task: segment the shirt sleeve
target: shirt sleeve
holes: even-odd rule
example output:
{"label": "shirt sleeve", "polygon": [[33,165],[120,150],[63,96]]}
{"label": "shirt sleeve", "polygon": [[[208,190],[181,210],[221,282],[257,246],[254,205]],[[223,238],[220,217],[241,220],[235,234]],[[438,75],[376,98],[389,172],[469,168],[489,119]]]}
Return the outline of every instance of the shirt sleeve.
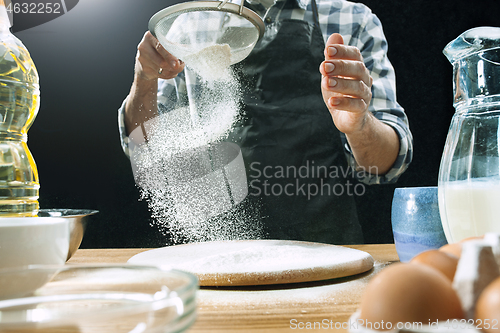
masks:
{"label": "shirt sleeve", "polygon": [[127,134],[125,125],[124,116],[125,105],[128,97],[123,101],[123,102],[121,106],[118,110],[118,125],[121,144],[123,150],[126,156],[130,158],[129,143],[129,138]]}
{"label": "shirt sleeve", "polygon": [[394,129],[400,139],[400,148],[398,156],[391,169],[386,174],[379,174],[374,170],[365,170],[358,167],[344,134],[342,137],[348,161],[352,167],[356,168],[358,181],[368,184],[375,184],[394,183],[408,167],[412,159],[413,153],[413,138],[409,128],[408,120],[403,108],[396,102],[396,81],[394,69],[387,56],[388,48],[380,20],[367,7],[363,6],[365,10],[365,19],[352,25],[358,27],[357,31],[353,31],[349,44],[358,47],[362,54],[365,64],[373,79],[372,92],[372,99],[369,108],[374,116]]}
{"label": "shirt sleeve", "polygon": [[[158,80],[158,91],[157,95],[158,101],[158,114],[169,112],[173,108],[174,108],[188,98],[185,95],[185,82],[183,73],[179,73],[179,75],[174,79],[165,80],[161,79]],[[130,138],[126,130],[124,116],[125,105],[128,97],[123,101],[121,106],[118,110],[118,125],[121,144],[123,150],[126,156],[130,158],[131,153],[130,148]]]}

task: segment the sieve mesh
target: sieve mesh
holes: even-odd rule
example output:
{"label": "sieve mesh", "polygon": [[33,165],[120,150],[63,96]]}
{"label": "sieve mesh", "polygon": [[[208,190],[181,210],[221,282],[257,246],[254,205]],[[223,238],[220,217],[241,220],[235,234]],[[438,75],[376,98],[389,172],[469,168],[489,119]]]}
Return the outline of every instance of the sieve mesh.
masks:
{"label": "sieve mesh", "polygon": [[259,16],[247,8],[240,9],[238,5],[230,3],[223,4],[218,1],[196,1],[171,6],[155,14],[149,22],[149,29],[167,51],[176,57],[182,59],[199,52],[207,47],[215,45],[229,45],[231,52],[231,64],[237,63],[247,57],[263,33],[264,27],[263,23]]}

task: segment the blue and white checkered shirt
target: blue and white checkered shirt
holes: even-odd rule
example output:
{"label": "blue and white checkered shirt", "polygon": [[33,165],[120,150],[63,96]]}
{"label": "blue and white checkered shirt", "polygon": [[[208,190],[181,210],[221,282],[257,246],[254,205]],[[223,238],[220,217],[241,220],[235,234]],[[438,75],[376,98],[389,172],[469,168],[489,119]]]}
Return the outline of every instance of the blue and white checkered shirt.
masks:
{"label": "blue and white checkered shirt", "polygon": [[[385,174],[381,175],[365,173],[357,173],[358,180],[366,184],[394,183],[407,168],[412,159],[413,140],[403,108],[397,103],[396,98],[395,72],[387,56],[387,42],[385,38],[380,20],[365,5],[341,0],[317,0],[319,22],[325,42],[332,33],[339,33],[343,36],[345,44],[359,48],[363,57],[365,64],[373,79],[372,92],[372,99],[369,108],[375,117],[394,128],[400,139],[400,149],[398,158],[390,170]],[[176,78],[168,80],[159,80],[158,87],[158,98],[159,112],[171,110],[181,103],[196,103],[193,94],[189,93],[189,87],[196,83],[196,75],[185,68],[184,73],[180,73]],[[297,0],[298,7],[288,13],[289,17],[280,16],[276,19],[284,19],[288,18],[302,20],[313,23],[313,12],[310,0]],[[125,153],[129,156],[129,138],[126,133],[124,119],[124,102],[119,110],[119,124],[122,146]],[[356,163],[345,136],[341,134],[349,164],[355,168]]]}

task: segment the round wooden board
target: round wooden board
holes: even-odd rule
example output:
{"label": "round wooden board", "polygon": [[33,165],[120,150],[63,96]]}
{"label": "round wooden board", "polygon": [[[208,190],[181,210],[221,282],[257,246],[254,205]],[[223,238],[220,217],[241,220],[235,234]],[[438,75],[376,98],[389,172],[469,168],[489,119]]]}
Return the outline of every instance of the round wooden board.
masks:
{"label": "round wooden board", "polygon": [[243,240],[239,241],[222,241],[195,243],[159,248],[139,253],[128,260],[129,264],[167,266],[192,273],[198,277],[200,286],[238,286],[261,285],[307,282],[331,279],[349,276],[365,272],[371,269],[374,261],[370,254],[362,251],[340,246],[308,242],[272,240]]}

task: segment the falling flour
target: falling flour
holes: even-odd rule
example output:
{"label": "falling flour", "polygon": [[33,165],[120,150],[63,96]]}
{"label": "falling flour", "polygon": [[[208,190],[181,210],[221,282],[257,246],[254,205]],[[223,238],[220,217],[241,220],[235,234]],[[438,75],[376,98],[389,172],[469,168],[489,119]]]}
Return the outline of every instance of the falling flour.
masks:
{"label": "falling flour", "polygon": [[[136,147],[130,156],[136,169],[134,173],[141,192],[141,199],[147,200],[154,223],[171,238],[167,243],[178,244],[188,242],[262,238],[263,234],[257,207],[250,205],[241,205],[235,199],[238,190],[230,186],[231,177],[238,179],[243,177],[246,182],[245,170],[239,170],[240,177],[234,175],[233,167],[224,167],[215,163],[213,154],[215,146],[228,136],[240,114],[241,91],[239,82],[234,76],[231,69],[231,51],[228,44],[207,47],[183,59],[187,67],[184,73],[189,97],[189,104],[179,106],[156,117],[147,132],[147,144]],[[244,190],[248,190],[245,182]]]}

